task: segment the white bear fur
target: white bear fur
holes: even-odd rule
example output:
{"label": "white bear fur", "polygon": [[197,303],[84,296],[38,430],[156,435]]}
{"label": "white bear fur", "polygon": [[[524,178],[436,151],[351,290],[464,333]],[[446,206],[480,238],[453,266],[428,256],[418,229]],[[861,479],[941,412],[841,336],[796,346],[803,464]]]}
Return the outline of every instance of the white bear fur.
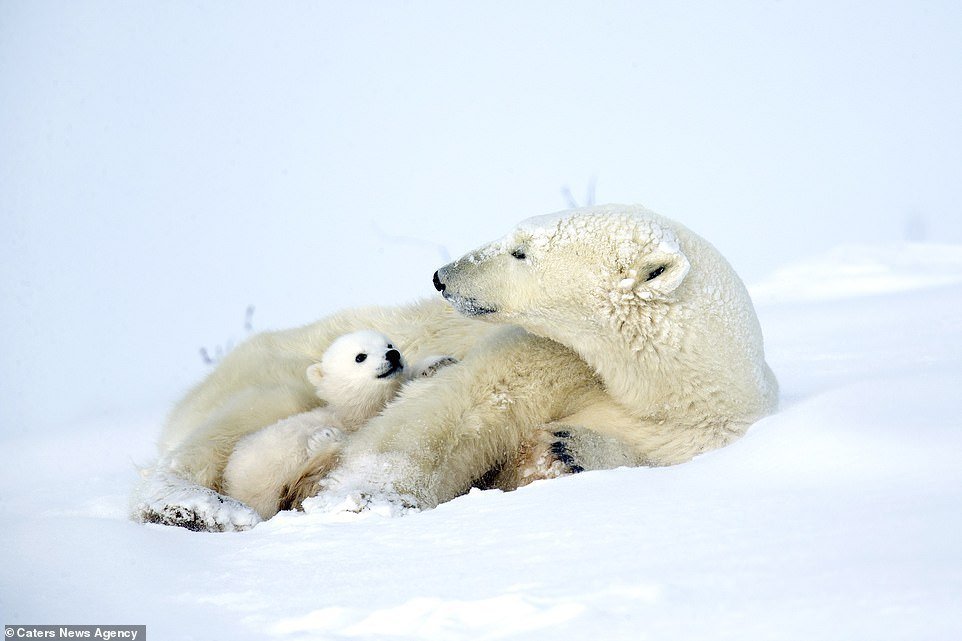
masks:
{"label": "white bear fur", "polygon": [[[540,476],[625,465],[664,465],[678,463],[733,440],[777,405],[778,386],[765,361],[760,327],[743,283],[715,248],[683,226],[637,206],[608,205],[528,220],[501,240],[489,244],[440,269],[435,278],[450,306],[435,300],[404,307],[346,311],[297,330],[258,335],[236,349],[175,408],[165,430],[156,474],[172,474],[220,491],[224,465],[239,438],[281,418],[313,408],[317,402],[302,373],[337,335],[366,326],[393,336],[401,350],[415,358],[431,353],[451,353],[463,362],[402,391],[398,399],[345,442],[340,464],[324,481],[314,506],[327,509],[351,495],[355,504],[383,500],[420,508],[431,507],[465,492],[479,477],[508,490]],[[137,498],[135,512],[143,520],[178,524],[162,501],[148,491]],[[204,522],[205,514],[187,514],[196,522]]]}
{"label": "white bear fur", "polygon": [[320,361],[306,368],[306,378],[315,388],[317,397],[327,403],[326,407],[318,408],[289,417],[241,438],[231,454],[225,467],[223,489],[224,493],[245,503],[256,510],[261,518],[266,519],[277,513],[280,500],[286,488],[298,479],[298,472],[309,460],[320,466],[336,457],[344,431],[353,432],[382,409],[396,394],[406,373],[404,360],[386,335],[369,330],[362,330],[344,335],[335,340],[325,352]]}

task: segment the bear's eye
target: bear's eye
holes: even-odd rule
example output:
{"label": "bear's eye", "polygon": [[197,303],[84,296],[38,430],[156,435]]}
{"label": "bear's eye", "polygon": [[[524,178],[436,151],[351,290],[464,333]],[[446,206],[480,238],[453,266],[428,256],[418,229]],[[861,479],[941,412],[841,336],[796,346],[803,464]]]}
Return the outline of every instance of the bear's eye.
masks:
{"label": "bear's eye", "polygon": [[520,247],[511,252],[511,256],[519,260],[525,260],[526,256],[525,252]]}
{"label": "bear's eye", "polygon": [[360,353],[356,355],[355,362],[360,363],[366,360],[367,356],[368,355],[364,353]]}
{"label": "bear's eye", "polygon": [[389,343],[387,346],[388,349],[393,349],[393,345]]}
{"label": "bear's eye", "polygon": [[649,272],[647,276],[646,281],[650,281],[662,274],[667,268],[663,265],[662,265]]}

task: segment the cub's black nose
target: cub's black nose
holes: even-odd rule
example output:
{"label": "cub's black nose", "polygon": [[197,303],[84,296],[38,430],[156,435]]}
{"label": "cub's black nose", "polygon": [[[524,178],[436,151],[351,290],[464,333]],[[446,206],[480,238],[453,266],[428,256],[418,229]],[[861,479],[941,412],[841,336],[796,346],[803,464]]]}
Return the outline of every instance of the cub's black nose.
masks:
{"label": "cub's black nose", "polygon": [[392,367],[396,366],[400,363],[401,357],[399,351],[395,349],[390,349],[392,350],[387,351],[385,355],[386,358]]}
{"label": "cub's black nose", "polygon": [[438,271],[435,271],[433,278],[433,284],[437,291],[442,292],[445,290],[445,286],[440,280]]}

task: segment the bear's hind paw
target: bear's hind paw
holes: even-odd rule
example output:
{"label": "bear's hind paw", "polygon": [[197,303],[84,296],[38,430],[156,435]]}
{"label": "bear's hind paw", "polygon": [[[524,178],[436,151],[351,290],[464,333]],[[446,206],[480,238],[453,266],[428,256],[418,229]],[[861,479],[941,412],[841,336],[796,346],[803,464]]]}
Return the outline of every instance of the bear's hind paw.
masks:
{"label": "bear's hind paw", "polygon": [[563,430],[552,432],[552,435],[558,439],[550,444],[550,452],[565,470],[565,472],[570,474],[583,472],[584,468],[577,461],[569,446],[571,436],[570,432]]}
{"label": "bear's hind paw", "polygon": [[526,484],[537,480],[553,478],[582,472],[586,469],[579,461],[574,452],[571,443],[572,433],[567,430],[539,430],[537,436],[534,441],[526,446],[520,470],[522,483]]}

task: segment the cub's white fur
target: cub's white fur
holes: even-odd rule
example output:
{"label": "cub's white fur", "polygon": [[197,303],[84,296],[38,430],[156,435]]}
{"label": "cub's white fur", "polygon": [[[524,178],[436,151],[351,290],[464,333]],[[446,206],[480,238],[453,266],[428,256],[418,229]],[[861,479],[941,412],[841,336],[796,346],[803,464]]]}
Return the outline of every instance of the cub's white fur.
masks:
{"label": "cub's white fur", "polygon": [[[525,221],[511,233],[438,270],[434,282],[446,300],[401,307],[346,311],[300,329],[257,336],[237,349],[176,407],[165,430],[157,475],[174,475],[213,490],[222,490],[224,465],[241,437],[287,416],[313,408],[318,403],[302,372],[340,334],[365,327],[389,333],[412,359],[433,353],[453,354],[462,363],[404,391],[399,398],[344,442],[337,467],[324,477],[315,505],[323,510],[342,504],[347,495],[355,506],[384,501],[426,508],[455,497],[477,482],[510,490],[535,478],[622,465],[668,465],[730,442],[777,405],[777,383],[765,360],[761,332],[748,292],[730,266],[711,244],[677,223],[637,206],[609,205]],[[164,510],[156,490],[145,490],[134,506],[139,519],[181,525],[214,520],[201,510]]]}
{"label": "cub's white fur", "polygon": [[[287,488],[298,479],[303,466],[308,462],[317,467],[329,467],[338,452],[345,433],[354,432],[386,406],[397,394],[403,381],[409,380],[412,375],[399,352],[386,335],[370,330],[361,330],[341,336],[332,343],[319,361],[307,367],[306,378],[315,388],[316,396],[327,405],[279,421],[240,439],[230,456],[224,470],[223,493],[250,505],[264,520],[276,514]],[[416,367],[413,376],[422,376],[453,360],[440,357],[426,360]]]}

